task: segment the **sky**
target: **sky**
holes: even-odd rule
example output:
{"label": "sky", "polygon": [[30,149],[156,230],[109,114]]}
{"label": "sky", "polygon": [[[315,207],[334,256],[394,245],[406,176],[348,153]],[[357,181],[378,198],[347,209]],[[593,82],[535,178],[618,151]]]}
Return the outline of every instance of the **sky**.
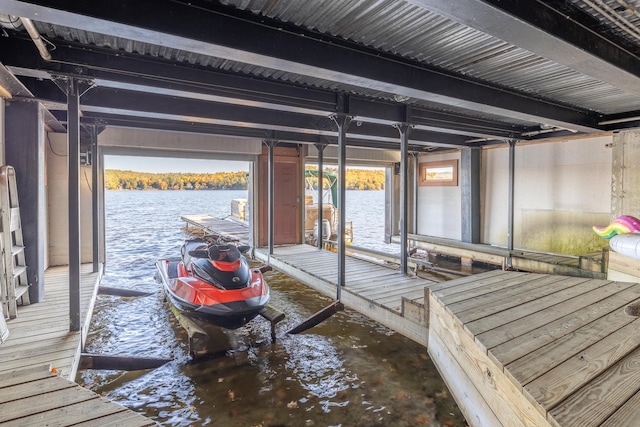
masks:
{"label": "sky", "polygon": [[104,161],[104,169],[129,170],[139,172],[164,173],[167,172],[181,172],[206,173],[227,172],[248,171],[250,162],[202,159],[191,159],[171,158],[124,156],[106,155]]}

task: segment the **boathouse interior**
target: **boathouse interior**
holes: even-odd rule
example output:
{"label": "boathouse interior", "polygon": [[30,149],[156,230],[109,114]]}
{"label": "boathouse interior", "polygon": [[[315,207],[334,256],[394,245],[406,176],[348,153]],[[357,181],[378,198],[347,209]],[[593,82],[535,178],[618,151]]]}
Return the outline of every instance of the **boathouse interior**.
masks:
{"label": "boathouse interior", "polygon": [[[640,216],[640,3],[636,0],[547,0],[525,1],[475,0],[251,0],[137,1],[0,0],[0,164],[13,166],[18,189],[31,305],[47,298],[46,270],[67,265],[72,296],[81,280],[81,265],[91,264],[98,273],[104,262],[103,160],[106,155],[156,156],[250,161],[251,243],[257,248],[304,244],[304,165],[336,165],[342,176],[338,207],[344,204],[344,170],[350,166],[386,167],[386,240],[401,243],[400,266],[405,274],[410,247],[458,257],[468,264],[479,261],[535,273],[562,274],[578,271],[590,279],[640,281],[640,260],[609,250],[608,241],[593,233],[592,226],[605,226],[620,215]],[[451,379],[447,380],[459,401],[465,400],[464,391]],[[339,269],[344,269],[344,239],[338,239]],[[481,405],[496,416],[492,422],[502,417],[490,401]],[[69,328],[81,328],[77,307]],[[463,408],[471,421],[478,406],[470,405]],[[554,416],[542,414],[551,425],[560,425]]]}

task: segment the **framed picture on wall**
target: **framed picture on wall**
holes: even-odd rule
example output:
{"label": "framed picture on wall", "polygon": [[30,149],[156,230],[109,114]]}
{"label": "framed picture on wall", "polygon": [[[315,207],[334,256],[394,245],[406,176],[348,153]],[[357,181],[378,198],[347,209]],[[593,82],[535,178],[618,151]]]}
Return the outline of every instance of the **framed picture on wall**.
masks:
{"label": "framed picture on wall", "polygon": [[419,163],[419,186],[458,186],[458,161],[454,159],[455,160],[450,160],[431,162],[427,162]]}

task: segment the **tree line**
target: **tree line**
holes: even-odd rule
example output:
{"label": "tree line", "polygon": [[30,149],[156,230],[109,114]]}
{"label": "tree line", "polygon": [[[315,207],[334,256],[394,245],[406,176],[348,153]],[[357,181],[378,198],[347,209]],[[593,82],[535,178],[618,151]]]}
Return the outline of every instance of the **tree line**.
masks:
{"label": "tree line", "polygon": [[[246,171],[232,172],[202,173],[152,173],[107,169],[104,174],[105,188],[109,190],[147,190],[151,189],[164,190],[246,190],[248,175]],[[385,171],[381,169],[347,169],[345,180],[346,188],[350,190],[379,190],[384,189]],[[337,172],[328,167],[326,170]]]}

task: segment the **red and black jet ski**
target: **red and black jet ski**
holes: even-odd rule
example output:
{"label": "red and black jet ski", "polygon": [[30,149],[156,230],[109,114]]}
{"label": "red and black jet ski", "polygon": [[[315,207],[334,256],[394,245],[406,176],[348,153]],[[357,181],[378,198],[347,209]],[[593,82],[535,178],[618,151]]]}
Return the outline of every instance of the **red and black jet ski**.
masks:
{"label": "red and black jet ski", "polygon": [[166,294],[173,305],[179,310],[191,316],[203,319],[212,324],[231,329],[236,329],[253,319],[269,303],[270,291],[260,269],[251,269],[242,253],[248,250],[249,246],[238,246],[218,235],[209,235],[202,238],[187,240],[182,247],[181,252],[182,257],[179,261],[161,260],[155,263]]}

